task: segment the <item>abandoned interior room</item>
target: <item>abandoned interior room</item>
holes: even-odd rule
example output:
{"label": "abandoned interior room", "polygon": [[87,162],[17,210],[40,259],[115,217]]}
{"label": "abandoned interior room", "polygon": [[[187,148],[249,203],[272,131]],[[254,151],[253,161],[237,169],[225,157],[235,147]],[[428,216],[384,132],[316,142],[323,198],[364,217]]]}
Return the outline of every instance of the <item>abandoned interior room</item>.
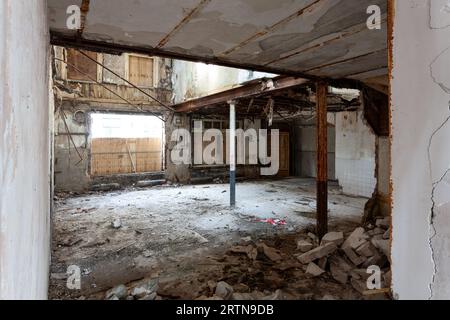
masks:
{"label": "abandoned interior room", "polygon": [[[0,299],[110,300],[336,300],[442,299],[450,297],[448,262],[448,180],[448,104],[448,49],[450,19],[441,8],[446,1],[336,0],[182,0],[121,1],[117,0],[0,0],[0,86],[1,115],[0,122]],[[428,45],[430,53],[421,52]]]}

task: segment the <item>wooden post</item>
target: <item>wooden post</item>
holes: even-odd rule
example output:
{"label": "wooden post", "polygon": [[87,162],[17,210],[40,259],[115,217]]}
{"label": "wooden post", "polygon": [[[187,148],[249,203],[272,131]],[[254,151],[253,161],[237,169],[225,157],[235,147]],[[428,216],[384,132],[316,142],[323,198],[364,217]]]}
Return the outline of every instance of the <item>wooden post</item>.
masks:
{"label": "wooden post", "polygon": [[326,82],[321,81],[316,83],[316,102],[317,124],[317,200],[317,234],[320,239],[328,232],[328,186],[327,163],[328,152],[327,143],[327,95],[328,87]]}

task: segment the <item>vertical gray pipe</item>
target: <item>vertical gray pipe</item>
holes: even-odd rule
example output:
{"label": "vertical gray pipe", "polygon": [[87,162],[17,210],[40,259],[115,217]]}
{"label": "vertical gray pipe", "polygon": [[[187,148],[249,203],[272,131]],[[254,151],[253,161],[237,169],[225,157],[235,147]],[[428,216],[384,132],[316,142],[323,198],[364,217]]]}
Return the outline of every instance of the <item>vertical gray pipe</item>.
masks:
{"label": "vertical gray pipe", "polygon": [[230,206],[235,207],[236,202],[235,195],[235,191],[236,187],[235,183],[236,179],[236,146],[235,148],[236,141],[235,136],[236,138],[236,124],[235,105],[235,101],[229,101],[230,111],[230,120],[229,118],[230,126],[230,130],[229,137],[230,141],[229,148],[230,160],[229,158],[230,166]]}

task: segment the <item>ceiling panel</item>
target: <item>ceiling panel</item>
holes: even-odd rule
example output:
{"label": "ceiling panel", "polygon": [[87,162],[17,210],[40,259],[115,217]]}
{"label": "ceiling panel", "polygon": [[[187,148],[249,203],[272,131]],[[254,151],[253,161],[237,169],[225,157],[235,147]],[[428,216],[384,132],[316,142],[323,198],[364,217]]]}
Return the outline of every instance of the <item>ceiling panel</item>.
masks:
{"label": "ceiling panel", "polygon": [[[308,76],[339,77],[357,74],[363,75],[372,68],[387,70],[387,31],[386,20],[387,0],[212,0],[90,0],[86,19],[85,28],[78,33],[64,29],[66,16],[65,7],[75,2],[63,0],[48,0],[51,33],[53,43],[81,46],[89,45],[99,49],[106,45],[109,49],[142,51],[152,54],[271,72]],[[379,5],[383,14],[384,23],[381,30],[369,30],[365,24],[368,17],[367,8],[371,5]]]}

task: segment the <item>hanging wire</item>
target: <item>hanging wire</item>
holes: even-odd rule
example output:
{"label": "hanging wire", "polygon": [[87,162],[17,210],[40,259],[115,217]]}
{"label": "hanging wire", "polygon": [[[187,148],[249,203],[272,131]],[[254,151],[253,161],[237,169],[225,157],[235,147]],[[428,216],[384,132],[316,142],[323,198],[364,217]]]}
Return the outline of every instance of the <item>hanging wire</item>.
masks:
{"label": "hanging wire", "polygon": [[133,87],[151,99],[158,103],[162,106],[170,111],[175,112],[175,109],[163,103],[163,102],[156,98],[152,96],[137,86],[121,76],[114,71],[104,65],[86,54],[80,50],[76,49],[75,50],[88,59],[100,66],[114,75],[120,79]]}
{"label": "hanging wire", "polygon": [[71,64],[67,62],[62,59],[54,57],[55,60],[62,62],[74,69],[80,73],[86,76],[87,78],[103,87],[106,90],[119,98],[124,101],[129,105],[137,109],[142,112],[149,113],[164,122],[166,122],[166,120],[162,117],[161,116],[150,111],[146,110],[139,106],[135,104],[134,104],[117,93],[98,81],[99,80],[95,79],[85,72],[81,70],[72,64]]}

